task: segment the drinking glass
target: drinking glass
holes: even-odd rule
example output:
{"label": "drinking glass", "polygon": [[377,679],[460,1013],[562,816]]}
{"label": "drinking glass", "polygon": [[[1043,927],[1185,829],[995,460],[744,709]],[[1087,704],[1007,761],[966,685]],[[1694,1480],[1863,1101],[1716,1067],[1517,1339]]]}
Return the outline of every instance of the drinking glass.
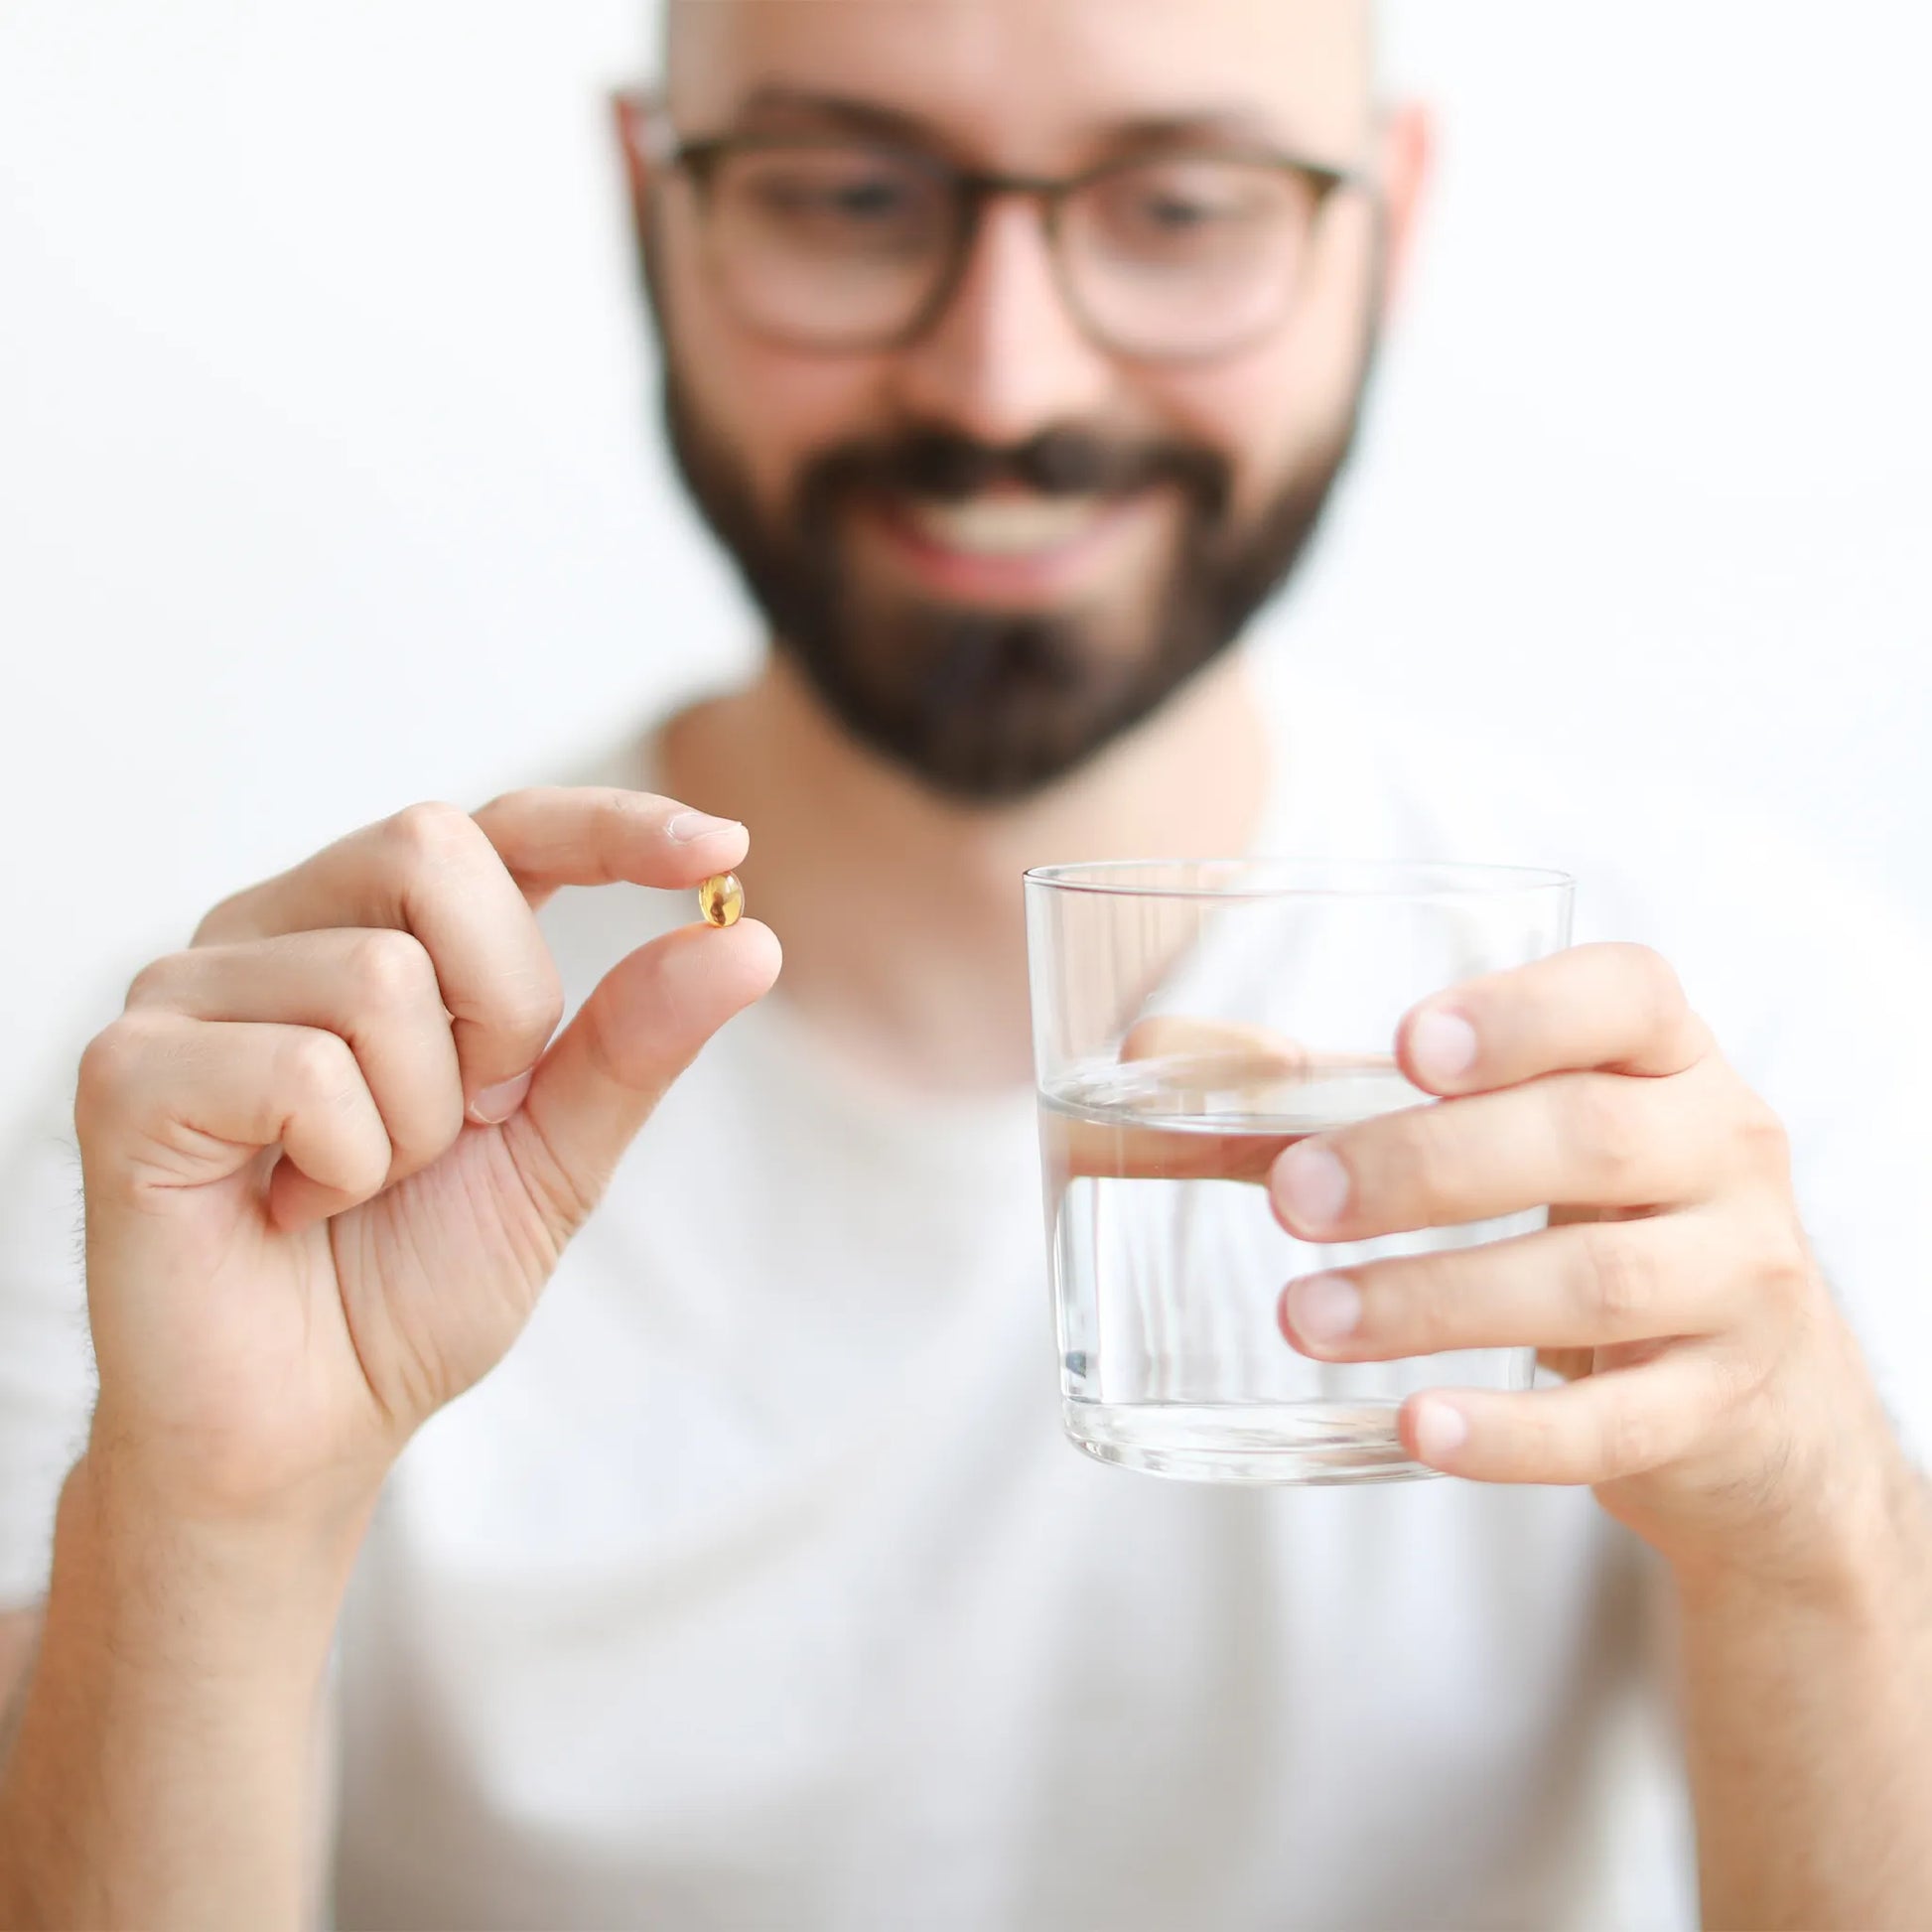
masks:
{"label": "drinking glass", "polygon": [[1275,1156],[1299,1139],[1432,1100],[1403,1077],[1391,1052],[1399,1020],[1418,1001],[1471,977],[1535,961],[1569,943],[1573,883],[1561,873],[1510,867],[1245,860],[1121,862],[1041,868],[1026,875],[1029,956],[1049,1264],[1060,1353],[1064,1425],[1075,1445],[1099,1459],[1164,1475],[1232,1482],[1345,1482],[1428,1476],[1400,1446],[1395,1419],[1406,1396],[1429,1387],[1522,1389],[1534,1370],[1531,1348],[1489,1348],[1372,1363],[1317,1363],[1289,1346],[1276,1321],[1278,1295],[1291,1277],[1476,1244],[1544,1226],[1548,1210],[1344,1244],[1301,1243],[1272,1216],[1265,1185]]}

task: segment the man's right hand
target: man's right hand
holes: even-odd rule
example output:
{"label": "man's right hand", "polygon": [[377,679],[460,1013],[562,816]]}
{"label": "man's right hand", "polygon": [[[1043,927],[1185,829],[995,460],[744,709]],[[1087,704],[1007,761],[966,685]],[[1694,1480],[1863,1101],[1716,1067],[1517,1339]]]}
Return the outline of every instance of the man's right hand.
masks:
{"label": "man's right hand", "polygon": [[759,923],[674,930],[617,963],[553,1044],[563,997],[534,910],[555,888],[621,881],[685,891],[744,860],[746,830],[634,791],[523,790],[469,816],[453,806],[418,806],[361,831],[214,908],[187,950],[148,967],[82,1060],[76,1108],[85,1189],[86,1276],[101,1386],[89,1461],[107,1460],[165,1515],[232,1520],[360,1510],[414,1428],[489,1370],[518,1334],[565,1244],[595,1206],[621,1153],[666,1088],[720,1025],[767,991],[779,967],[776,940]]}

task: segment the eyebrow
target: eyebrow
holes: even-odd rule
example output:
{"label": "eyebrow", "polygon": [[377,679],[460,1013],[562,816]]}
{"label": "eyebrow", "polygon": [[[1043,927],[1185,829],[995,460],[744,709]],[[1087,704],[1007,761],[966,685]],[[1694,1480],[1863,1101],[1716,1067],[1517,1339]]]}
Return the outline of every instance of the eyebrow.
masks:
{"label": "eyebrow", "polygon": [[[741,104],[737,118],[740,124],[829,127],[877,139],[912,144],[942,153],[953,153],[957,146],[942,131],[916,115],[860,97],[767,84],[753,89]],[[1251,108],[1227,107],[1129,117],[1094,127],[1090,137],[1098,152],[1109,155],[1172,147],[1191,142],[1277,148],[1283,145],[1280,132]]]}

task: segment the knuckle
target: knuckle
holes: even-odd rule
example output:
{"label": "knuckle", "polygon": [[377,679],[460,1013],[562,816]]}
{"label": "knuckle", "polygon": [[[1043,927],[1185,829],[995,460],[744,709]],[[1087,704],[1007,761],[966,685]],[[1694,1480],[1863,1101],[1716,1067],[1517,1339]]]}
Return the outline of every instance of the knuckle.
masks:
{"label": "knuckle", "polygon": [[138,1019],[125,1016],[112,1022],[90,1040],[80,1057],[75,1096],[76,1125],[82,1133],[120,1107],[151,1055],[155,1043],[151,1028]]}
{"label": "knuckle", "polygon": [[1592,1223],[1579,1229],[1585,1274],[1584,1294],[1587,1311],[1605,1338],[1626,1338],[1648,1332],[1644,1324],[1655,1305],[1655,1283],[1652,1267],[1622,1223]]}
{"label": "knuckle", "polygon": [[385,822],[384,834],[405,865],[414,868],[437,868],[450,864],[474,849],[474,842],[482,836],[469,814],[454,804],[440,801],[425,801],[408,806]]}
{"label": "knuckle", "polygon": [[419,1006],[427,999],[441,1000],[435,968],[427,949],[413,935],[397,930],[370,930],[353,940],[345,967],[357,1009],[389,1013],[402,1012]]}
{"label": "knuckle", "polygon": [[182,964],[180,955],[167,955],[143,965],[130,982],[124,1004],[128,1010],[158,1007],[168,1003],[179,976]]}
{"label": "knuckle", "polygon": [[360,1080],[351,1051],[340,1037],[313,1029],[298,1031],[279,1050],[277,1071],[284,1086],[302,1104],[339,1104],[353,1097]]}
{"label": "knuckle", "polygon": [[1680,1021],[1688,1010],[1688,1002],[1678,974],[1669,962],[1653,948],[1638,944],[1623,944],[1618,949],[1634,982],[1645,1017],[1656,1026],[1663,1027]]}
{"label": "knuckle", "polygon": [[1571,1147],[1604,1184],[1613,1188],[1632,1176],[1645,1155],[1647,1139],[1632,1116],[1621,1084],[1607,1078],[1587,1075],[1570,1085],[1551,1090]]}

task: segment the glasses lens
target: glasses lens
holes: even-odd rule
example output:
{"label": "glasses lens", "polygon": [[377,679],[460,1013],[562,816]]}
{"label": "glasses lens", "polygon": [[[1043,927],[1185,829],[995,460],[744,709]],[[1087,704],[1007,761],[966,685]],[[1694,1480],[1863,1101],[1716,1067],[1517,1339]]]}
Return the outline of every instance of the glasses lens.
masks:
{"label": "glasses lens", "polygon": [[909,156],[859,146],[821,144],[741,149],[724,156],[711,179],[708,198],[711,246],[732,295],[749,322],[769,332],[815,343],[852,343],[889,338],[910,325],[947,267],[958,215],[944,179]]}
{"label": "glasses lens", "polygon": [[1286,312],[1299,277],[1320,200],[1313,181],[1292,170],[1230,158],[1183,156],[1133,163],[1093,178],[1069,199],[1063,212],[1062,240],[1070,292],[1094,329],[1126,351],[1171,355],[1203,354],[1261,334]]}

